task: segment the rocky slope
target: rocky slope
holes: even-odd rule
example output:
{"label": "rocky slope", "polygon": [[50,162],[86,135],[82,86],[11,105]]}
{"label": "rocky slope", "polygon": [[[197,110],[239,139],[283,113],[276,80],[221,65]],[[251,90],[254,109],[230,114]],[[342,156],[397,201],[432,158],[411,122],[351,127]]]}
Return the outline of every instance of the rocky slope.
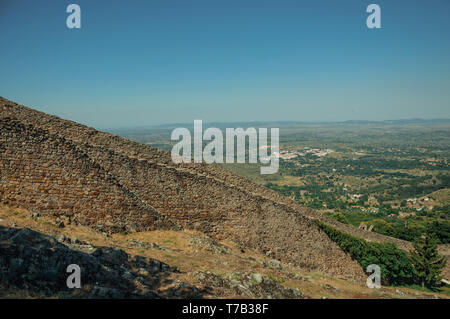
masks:
{"label": "rocky slope", "polygon": [[[123,234],[119,233],[108,235],[90,227],[70,224],[63,227],[51,216],[46,216],[20,209],[14,209],[0,205],[0,298],[22,297],[33,298],[311,298],[448,298],[445,294],[427,293],[404,288],[384,287],[380,289],[368,289],[364,282],[337,278],[316,272],[306,272],[295,264],[284,263],[252,250],[242,251],[235,242],[227,240],[218,241],[198,231],[186,230],[157,230]],[[73,263],[81,266],[81,289],[68,289],[66,285],[67,274],[66,266]]]}
{"label": "rocky slope", "polygon": [[[26,228],[20,229],[0,226],[0,276],[0,281],[5,288],[13,291],[24,290],[32,296],[57,297],[68,298],[72,297],[85,298],[136,298],[140,297],[154,298],[161,297],[153,291],[166,274],[172,271],[168,265],[152,259],[136,256],[132,258],[122,250],[109,247],[94,247],[77,240],[73,243],[68,239],[69,244],[77,245],[77,250],[57,241],[54,237],[42,234]],[[66,279],[69,274],[66,272],[67,266],[72,264],[78,264],[81,268],[83,289],[70,290],[66,284]],[[190,294],[195,297],[196,293],[193,289]],[[82,249],[90,251],[89,254],[80,250]],[[60,241],[68,241],[63,236]]]}
{"label": "rocky slope", "polygon": [[0,97],[0,201],[8,205],[37,211],[66,223],[89,226],[101,232],[112,233],[142,231],[160,229],[187,229],[198,230],[217,240],[229,239],[238,244],[241,249],[252,249],[278,260],[296,265],[306,270],[321,272],[335,276],[364,280],[365,276],[360,266],[315,226],[313,219],[320,219],[340,229],[370,240],[383,241],[394,241],[406,249],[408,243],[380,235],[373,235],[333,221],[278,194],[213,165],[193,164],[173,164],[169,153],[66,120],[27,108]]}

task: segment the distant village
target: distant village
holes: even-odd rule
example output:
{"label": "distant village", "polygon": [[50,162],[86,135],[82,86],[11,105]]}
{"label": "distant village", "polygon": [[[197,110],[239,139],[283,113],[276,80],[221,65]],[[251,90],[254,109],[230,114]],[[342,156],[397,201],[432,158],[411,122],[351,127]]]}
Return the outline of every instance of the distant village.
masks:
{"label": "distant village", "polygon": [[[275,156],[284,160],[289,160],[297,158],[299,156],[305,156],[309,154],[319,157],[323,157],[335,151],[331,149],[312,148],[306,147],[301,151],[296,151],[285,149],[281,149],[280,152],[275,152],[274,154]],[[266,145],[264,145],[259,148],[262,149],[266,149],[269,147]]]}

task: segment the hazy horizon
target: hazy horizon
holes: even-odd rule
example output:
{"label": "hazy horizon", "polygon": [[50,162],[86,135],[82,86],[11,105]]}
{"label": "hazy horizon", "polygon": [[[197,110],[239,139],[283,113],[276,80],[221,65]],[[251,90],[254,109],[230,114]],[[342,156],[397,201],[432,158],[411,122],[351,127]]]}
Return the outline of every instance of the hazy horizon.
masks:
{"label": "hazy horizon", "polygon": [[[203,127],[211,127],[215,125],[219,127],[224,127],[228,124],[245,124],[257,126],[262,125],[272,125],[276,124],[287,125],[341,125],[349,124],[347,125],[377,124],[381,125],[396,124],[402,125],[415,124],[429,124],[445,122],[446,123],[450,123],[450,118],[442,118],[428,119],[413,118],[409,119],[398,119],[374,121],[368,120],[355,120],[333,121],[295,121],[291,120],[269,121],[227,121],[223,122],[217,121],[203,121]],[[185,127],[193,126],[193,122],[175,122],[173,123],[167,123],[151,125],[126,126],[122,127],[104,127],[103,130],[115,130],[119,131],[124,130],[135,130],[158,129],[167,129],[180,126]]]}

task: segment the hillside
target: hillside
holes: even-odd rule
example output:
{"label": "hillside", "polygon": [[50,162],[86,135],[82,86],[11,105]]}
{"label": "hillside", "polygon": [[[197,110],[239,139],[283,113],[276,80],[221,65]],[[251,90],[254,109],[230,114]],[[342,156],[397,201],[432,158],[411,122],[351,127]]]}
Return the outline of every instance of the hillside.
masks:
{"label": "hillside", "polygon": [[410,243],[401,240],[363,231],[337,222],[323,215],[296,203],[287,198],[217,166],[200,164],[173,164],[169,153],[69,121],[24,107],[6,99],[0,98],[0,202],[11,207],[23,208],[54,220],[65,225],[87,226],[101,234],[113,234],[152,231],[198,231],[216,240],[230,240],[243,252],[250,250],[309,272],[316,272],[339,278],[344,278],[365,282],[366,275],[361,267],[345,253],[318,228],[314,220],[318,219],[341,230],[372,241],[390,241],[405,249],[410,248]]}
{"label": "hillside", "polygon": [[[71,224],[60,228],[51,216],[45,216],[22,209],[13,209],[0,204],[0,281],[0,298],[190,298],[293,298],[297,299],[320,298],[396,298],[403,299],[418,298],[425,299],[448,298],[448,294],[424,292],[406,288],[383,287],[377,290],[366,288],[365,282],[339,278],[316,272],[309,272],[292,264],[282,263],[256,251],[248,250],[244,252],[231,240],[216,241],[200,232],[191,230],[158,230],[124,234],[120,233],[109,235],[101,233],[89,227]],[[66,273],[64,266],[67,262],[81,264],[83,289],[70,290],[65,287]],[[19,267],[17,256],[24,251],[21,263]],[[5,285],[2,276],[8,277]]]}

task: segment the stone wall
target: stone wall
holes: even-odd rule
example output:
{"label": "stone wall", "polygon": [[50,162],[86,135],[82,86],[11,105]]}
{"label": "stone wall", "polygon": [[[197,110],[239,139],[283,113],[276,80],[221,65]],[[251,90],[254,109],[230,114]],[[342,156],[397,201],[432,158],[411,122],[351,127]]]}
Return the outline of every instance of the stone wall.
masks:
{"label": "stone wall", "polygon": [[173,223],[165,216],[159,214],[147,204],[143,202],[118,182],[115,178],[66,140],[30,125],[25,125],[18,121],[2,118],[0,123],[0,198],[5,204],[39,211],[45,214],[64,215],[74,222],[99,228],[108,231],[139,230],[174,227]]}

